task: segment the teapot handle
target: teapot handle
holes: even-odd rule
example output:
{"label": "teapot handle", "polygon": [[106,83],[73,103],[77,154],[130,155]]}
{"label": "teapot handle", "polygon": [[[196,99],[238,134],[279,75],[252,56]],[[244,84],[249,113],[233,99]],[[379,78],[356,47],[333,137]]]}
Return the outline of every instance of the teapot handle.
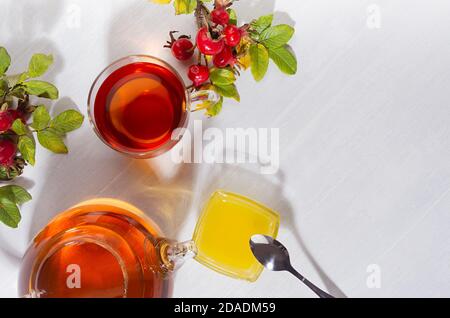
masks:
{"label": "teapot handle", "polygon": [[197,254],[197,248],[194,241],[177,242],[166,240],[162,240],[159,246],[159,252],[162,263],[163,268],[169,271],[173,271],[179,268],[186,260],[194,258]]}

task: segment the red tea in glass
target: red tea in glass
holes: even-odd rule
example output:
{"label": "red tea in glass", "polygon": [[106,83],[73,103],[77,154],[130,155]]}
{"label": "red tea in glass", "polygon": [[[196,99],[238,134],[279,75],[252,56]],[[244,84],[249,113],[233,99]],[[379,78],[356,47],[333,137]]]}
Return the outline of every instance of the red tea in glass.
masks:
{"label": "red tea in glass", "polygon": [[200,91],[191,96],[188,94],[181,78],[171,66],[161,60],[147,56],[131,56],[122,59],[112,64],[101,73],[92,86],[88,101],[90,119],[98,136],[108,145],[116,150],[133,156],[146,158],[158,155],[172,148],[181,137],[173,134],[177,128],[185,128],[187,124],[190,102],[207,98],[213,99],[217,97],[207,91]]}

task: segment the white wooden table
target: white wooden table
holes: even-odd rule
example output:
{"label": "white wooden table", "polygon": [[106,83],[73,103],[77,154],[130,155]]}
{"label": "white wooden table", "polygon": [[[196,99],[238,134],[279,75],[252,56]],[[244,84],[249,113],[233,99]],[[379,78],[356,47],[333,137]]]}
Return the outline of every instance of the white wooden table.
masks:
{"label": "white wooden table", "polygon": [[[292,43],[300,62],[299,73],[294,77],[283,76],[272,64],[267,78],[257,85],[247,73],[239,81],[242,103],[227,102],[220,117],[204,121],[204,127],[280,128],[280,172],[273,176],[262,175],[252,166],[193,164],[173,166],[167,156],[145,161],[131,160],[108,149],[96,137],[87,123],[68,138],[70,156],[55,156],[39,148],[37,166],[27,168],[23,178],[17,181],[29,189],[35,199],[23,207],[23,220],[18,231],[0,225],[0,297],[15,297],[20,259],[32,237],[57,213],[78,202],[98,196],[115,197],[131,202],[147,212],[161,226],[168,236],[182,240],[190,238],[202,203],[215,188],[226,188],[252,197],[279,211],[283,217],[279,238],[289,247],[294,265],[311,280],[337,294],[355,297],[450,296],[450,18],[449,1],[281,0],[242,0],[236,5],[243,21],[275,11],[275,22],[295,24],[297,32]],[[95,76],[112,60],[134,53],[151,54],[167,60],[184,74],[186,66],[177,62],[162,45],[171,29],[194,33],[194,25],[190,16],[175,17],[172,8],[150,4],[144,0],[2,0],[0,7],[0,45],[6,46],[13,58],[13,70],[23,70],[33,52],[54,53],[56,64],[45,78],[57,83],[62,99],[51,108],[56,112],[75,104],[85,114],[88,90]],[[264,272],[259,280],[252,284],[223,277],[191,260],[177,272],[173,297],[311,297],[315,296],[287,273]]]}

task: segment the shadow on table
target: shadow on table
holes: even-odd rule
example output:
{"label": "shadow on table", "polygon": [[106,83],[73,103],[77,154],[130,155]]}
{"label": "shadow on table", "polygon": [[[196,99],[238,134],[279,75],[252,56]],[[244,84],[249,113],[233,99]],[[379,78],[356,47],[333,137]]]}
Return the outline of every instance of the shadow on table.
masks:
{"label": "shadow on table", "polygon": [[114,151],[101,143],[85,121],[83,130],[68,136],[68,143],[71,153],[67,156],[52,155],[49,162],[41,193],[35,196],[35,211],[30,228],[30,239],[56,215],[74,205],[83,201],[95,198],[114,198],[128,202],[136,206],[147,214],[162,230],[165,236],[173,237],[189,211],[196,166],[186,164],[174,166],[167,154],[155,159],[145,160],[132,159]]}
{"label": "shadow on table", "polygon": [[274,24],[288,24],[295,27],[295,22],[288,13],[279,11],[275,11],[276,0],[248,0],[246,1],[237,1],[233,6],[238,14],[239,23],[247,23],[261,16],[267,15],[273,13],[274,15]]}
{"label": "shadow on table", "polygon": [[[54,63],[48,73],[43,76],[46,81],[54,82],[56,77],[60,72],[64,65],[64,60],[55,44],[47,36],[56,28],[62,15],[62,7],[63,5],[61,1],[43,0],[39,1],[29,0],[23,0],[19,1],[14,1],[14,3],[3,8],[4,10],[0,16],[2,19],[2,25],[7,28],[2,27],[3,36],[1,45],[11,52],[10,53],[12,60],[12,69],[22,72],[28,67],[28,59],[35,53],[41,53],[52,54],[55,58]],[[14,64],[17,55],[24,55],[25,63],[19,66]]]}

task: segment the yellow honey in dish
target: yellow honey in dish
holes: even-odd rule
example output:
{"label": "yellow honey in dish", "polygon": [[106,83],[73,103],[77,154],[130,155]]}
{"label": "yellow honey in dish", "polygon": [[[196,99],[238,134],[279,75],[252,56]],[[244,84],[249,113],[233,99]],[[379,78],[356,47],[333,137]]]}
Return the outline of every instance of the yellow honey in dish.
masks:
{"label": "yellow honey in dish", "polygon": [[193,239],[197,248],[196,260],[206,266],[223,274],[236,278],[247,280],[253,282],[258,278],[264,268],[252,254],[249,243],[251,237],[255,234],[263,234],[276,238],[279,226],[279,215],[275,212],[262,205],[243,196],[223,191],[216,191],[207,203],[197,224]]}

